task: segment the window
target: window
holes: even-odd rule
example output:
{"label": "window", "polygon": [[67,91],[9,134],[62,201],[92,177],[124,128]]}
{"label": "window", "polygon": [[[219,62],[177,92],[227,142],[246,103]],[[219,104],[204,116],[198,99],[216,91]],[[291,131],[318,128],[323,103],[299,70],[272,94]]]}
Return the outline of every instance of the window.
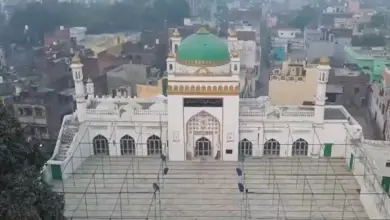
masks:
{"label": "window", "polygon": [[264,156],[279,156],[280,154],[280,143],[274,139],[270,139],[264,144],[263,155]]}
{"label": "window", "polygon": [[161,154],[162,152],[162,144],[161,140],[158,136],[154,135],[151,135],[147,140],[147,154],[150,156],[157,156]]}
{"label": "window", "polygon": [[355,87],[354,90],[354,94],[358,94],[360,90],[360,88],[359,87]]}
{"label": "window", "polygon": [[307,156],[308,154],[308,143],[303,139],[301,138],[297,140],[293,143],[292,150],[292,156]]}
{"label": "window", "polygon": [[135,155],[135,146],[134,139],[130,136],[128,135],[124,135],[126,136],[122,137],[120,141],[121,155]]}
{"label": "window", "polygon": [[93,140],[93,147],[94,155],[109,155],[109,150],[108,141],[105,137],[101,135],[97,135]]}
{"label": "window", "polygon": [[169,70],[173,70],[173,65],[171,64],[169,64]]}
{"label": "window", "polygon": [[115,98],[117,95],[117,90],[116,89],[112,89],[112,98]]}
{"label": "window", "polygon": [[239,147],[238,151],[239,157],[251,157],[252,155],[252,142],[247,139],[244,139],[239,142]]}
{"label": "window", "polygon": [[20,115],[24,115],[24,111],[23,108],[18,108],[18,114]]}
{"label": "window", "polygon": [[234,71],[237,71],[238,69],[238,67],[236,63],[234,66]]}
{"label": "window", "polygon": [[28,107],[24,109],[26,117],[27,116],[32,116],[33,115],[33,111],[32,108]]}
{"label": "window", "polygon": [[40,107],[36,107],[34,108],[35,114],[35,116],[39,117],[43,117],[44,116],[44,112],[42,108]]}

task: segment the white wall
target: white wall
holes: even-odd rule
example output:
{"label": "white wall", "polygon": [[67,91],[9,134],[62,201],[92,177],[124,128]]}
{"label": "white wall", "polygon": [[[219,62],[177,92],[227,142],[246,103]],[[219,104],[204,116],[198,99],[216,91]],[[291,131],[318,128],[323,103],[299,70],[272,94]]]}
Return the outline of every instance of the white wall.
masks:
{"label": "white wall", "polygon": [[390,219],[389,209],[390,211],[390,200],[388,196],[384,194],[381,186],[381,181],[378,177],[374,172],[375,168],[374,167],[364,154],[361,148],[353,144],[347,146],[345,156],[346,162],[349,166],[351,154],[355,155],[354,156],[352,171],[357,181],[361,188],[360,199],[370,219]]}

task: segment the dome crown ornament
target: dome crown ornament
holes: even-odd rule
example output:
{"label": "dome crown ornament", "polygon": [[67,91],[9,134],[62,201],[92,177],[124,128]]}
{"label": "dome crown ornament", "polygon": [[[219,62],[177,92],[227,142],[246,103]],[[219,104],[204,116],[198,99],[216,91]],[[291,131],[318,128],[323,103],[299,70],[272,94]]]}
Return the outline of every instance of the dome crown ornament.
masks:
{"label": "dome crown ornament", "polygon": [[201,29],[200,27],[196,33],[197,34],[210,34],[210,33],[205,27],[201,27]]}
{"label": "dome crown ornament", "polygon": [[178,29],[175,29],[173,33],[172,34],[173,37],[180,37],[180,33],[179,33]]}
{"label": "dome crown ornament", "polygon": [[329,58],[327,57],[321,57],[319,64],[324,66],[328,66],[329,64]]}
{"label": "dome crown ornament", "polygon": [[239,53],[235,51],[234,50],[231,54],[231,57],[234,58],[238,58],[239,57]]}
{"label": "dome crown ornament", "polygon": [[230,32],[229,30],[229,37],[236,38],[237,36],[237,32],[235,30],[231,30]]}
{"label": "dome crown ornament", "polygon": [[72,64],[80,64],[81,62],[81,60],[78,53],[76,53],[73,57],[71,61]]}

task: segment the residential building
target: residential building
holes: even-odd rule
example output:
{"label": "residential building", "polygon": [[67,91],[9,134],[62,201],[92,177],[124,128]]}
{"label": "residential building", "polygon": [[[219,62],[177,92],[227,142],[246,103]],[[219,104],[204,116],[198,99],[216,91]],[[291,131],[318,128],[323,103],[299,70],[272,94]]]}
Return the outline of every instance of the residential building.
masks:
{"label": "residential building", "polygon": [[72,113],[75,109],[73,98],[74,93],[59,93],[52,89],[40,88],[36,85],[32,85],[26,88],[19,87],[21,83],[16,83],[15,94],[7,97],[4,101],[4,104],[13,112],[16,119],[21,123],[22,127],[26,127],[27,134],[31,137],[36,138],[45,144],[49,144],[53,150],[57,137],[61,127],[61,123],[64,116]]}
{"label": "residential building", "polygon": [[362,71],[356,64],[351,64],[345,63],[342,67],[338,68],[332,68],[330,71],[326,94],[328,103],[346,106],[361,107],[367,105],[367,97],[369,85],[369,76]]}
{"label": "residential building", "polygon": [[357,64],[361,68],[362,68],[364,72],[370,76],[370,82],[382,82],[382,73],[384,72],[386,65],[390,64],[389,53],[387,49],[383,47],[374,47],[370,48],[360,47],[355,47],[347,46],[343,49],[345,50],[346,58],[347,62],[350,63]]}
{"label": "residential building", "polygon": [[332,57],[338,60],[343,64],[345,60],[344,46],[350,46],[352,34],[352,29],[341,29],[331,28],[311,29],[307,28],[304,30],[305,52],[306,58],[308,62],[312,62],[314,60],[324,56],[328,57]]}
{"label": "residential building", "polygon": [[[53,187],[65,194],[65,217],[82,218],[143,218],[163,218],[187,220],[201,217],[206,219],[227,220],[238,220],[250,208],[236,209],[242,197],[251,196],[251,218],[264,219],[293,218],[305,219],[320,216],[329,219],[339,216],[354,219],[389,219],[388,205],[389,199],[385,194],[390,182],[382,172],[382,185],[373,165],[377,157],[368,157],[365,150],[374,145],[364,139],[362,128],[343,106],[325,106],[326,90],[330,67],[326,58],[317,65],[306,66],[307,70],[316,80],[314,106],[290,105],[271,105],[264,97],[257,99],[240,99],[240,55],[230,51],[224,41],[202,28],[182,41],[176,31],[172,38],[172,50],[167,59],[168,88],[166,97],[160,95],[149,100],[134,98],[114,97],[95,97],[91,81],[84,88],[82,65],[77,55],[72,61],[72,74],[75,86],[77,106],[76,112],[65,117],[57,145],[52,158],[43,169],[43,179],[52,180]],[[385,172],[386,159],[382,153],[376,167]],[[82,186],[80,199],[74,199],[74,192]],[[63,134],[71,133],[70,139],[63,141]],[[297,197],[301,203],[301,211],[297,211]],[[315,183],[306,179],[320,176]],[[197,207],[206,200],[210,203],[204,207]],[[273,202],[272,196],[284,195]],[[257,181],[268,176],[272,176],[261,183]],[[324,202],[318,206],[316,201]],[[135,175],[133,182],[130,175]],[[122,197],[125,192],[129,197]],[[312,206],[313,213],[308,212]]]}
{"label": "residential building", "polygon": [[272,104],[277,105],[309,105],[314,103],[317,86],[317,78],[316,69],[311,66],[307,66],[305,61],[300,61],[288,60],[284,61],[280,67],[272,70],[270,74],[269,83],[269,90],[268,95]]}
{"label": "residential building", "polygon": [[389,128],[388,121],[388,114],[390,103],[389,94],[390,96],[390,65],[386,65],[385,69],[382,74],[382,80],[379,82],[371,84],[371,90],[369,94],[369,108],[371,116],[377,125],[381,132],[380,136],[388,140],[389,133],[388,126]]}

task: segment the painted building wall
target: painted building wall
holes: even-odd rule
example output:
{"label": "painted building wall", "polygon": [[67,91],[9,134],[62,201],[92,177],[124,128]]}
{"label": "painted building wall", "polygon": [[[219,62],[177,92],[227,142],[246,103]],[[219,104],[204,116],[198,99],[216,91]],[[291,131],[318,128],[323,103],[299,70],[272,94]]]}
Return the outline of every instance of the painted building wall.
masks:
{"label": "painted building wall", "polygon": [[356,64],[361,68],[363,69],[365,73],[369,74],[371,82],[380,82],[382,78],[382,74],[387,64],[390,64],[390,60],[388,60],[384,57],[385,58],[377,58],[364,54],[359,54],[351,47],[346,46],[344,49],[346,56],[347,61],[350,63]]}
{"label": "painted building wall", "polygon": [[[284,79],[280,76],[271,74],[269,84],[269,96],[272,104],[277,105],[301,105],[305,102],[314,102],[314,98],[316,93],[317,85],[317,80],[318,74],[315,69],[309,67],[306,71],[306,76],[302,78],[302,81],[298,80],[298,77],[294,77],[289,81],[289,76],[285,76]],[[277,78],[272,78],[275,76]]]}

